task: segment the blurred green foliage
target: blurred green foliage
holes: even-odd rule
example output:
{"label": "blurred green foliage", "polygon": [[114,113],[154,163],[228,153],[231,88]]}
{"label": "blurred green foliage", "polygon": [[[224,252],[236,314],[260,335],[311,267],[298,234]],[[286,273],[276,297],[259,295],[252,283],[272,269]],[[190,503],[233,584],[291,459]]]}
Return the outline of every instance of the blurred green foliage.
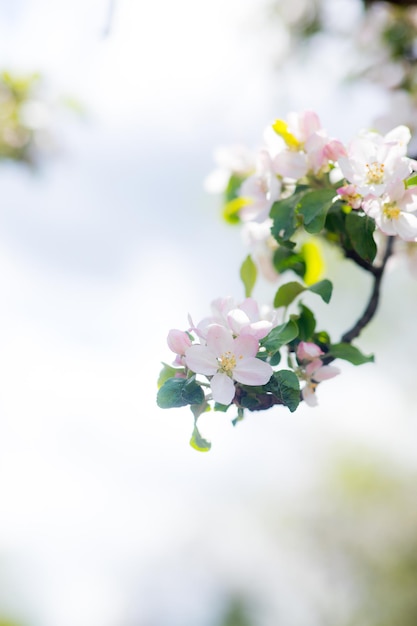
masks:
{"label": "blurred green foliage", "polygon": [[417,478],[385,461],[355,455],[338,461],[323,492],[318,499],[322,509],[315,511],[315,519],[310,529],[314,543],[317,561],[325,564],[337,582],[332,592],[337,597],[337,588],[349,591],[350,610],[333,622],[335,626],[414,626],[417,622]]}
{"label": "blurred green foliage", "polygon": [[34,152],[35,128],[28,113],[28,108],[36,99],[36,92],[40,82],[40,75],[35,73],[24,76],[14,76],[5,71],[0,74],[0,159],[10,159],[33,164],[35,157]]}
{"label": "blurred green foliage", "polygon": [[239,598],[232,597],[229,602],[224,616],[220,622],[218,626],[255,626],[254,622],[249,618],[248,611],[243,600]]}

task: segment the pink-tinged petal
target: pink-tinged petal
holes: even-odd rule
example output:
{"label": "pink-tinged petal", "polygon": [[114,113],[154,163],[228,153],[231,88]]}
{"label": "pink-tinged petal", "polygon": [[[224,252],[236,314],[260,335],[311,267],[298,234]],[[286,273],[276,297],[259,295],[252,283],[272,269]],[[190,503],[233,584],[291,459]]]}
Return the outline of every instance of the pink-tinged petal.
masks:
{"label": "pink-tinged petal", "polygon": [[233,352],[233,337],[230,331],[223,326],[217,324],[213,324],[208,328],[207,335],[207,345],[217,358],[226,352]]}
{"label": "pink-tinged petal", "polygon": [[228,312],[236,306],[233,297],[229,296],[223,298],[219,297],[211,302],[211,309],[213,316],[213,318],[218,319],[224,319]]}
{"label": "pink-tinged petal", "polygon": [[251,322],[259,320],[259,308],[257,303],[254,298],[248,297],[239,305],[239,308],[246,313]]}
{"label": "pink-tinged petal", "polygon": [[301,132],[305,140],[312,134],[320,130],[321,126],[320,120],[318,116],[315,112],[311,111],[304,111],[299,116],[299,124]]}
{"label": "pink-tinged petal", "polygon": [[296,354],[298,359],[301,361],[306,360],[312,360],[317,358],[324,353],[319,346],[311,342],[301,341],[298,346]]}
{"label": "pink-tinged petal", "polygon": [[232,351],[236,357],[236,361],[239,362],[239,360],[249,357],[255,357],[258,351],[259,347],[259,342],[254,336],[245,334],[241,334],[235,339],[233,343],[233,347]]}
{"label": "pink-tinged petal", "polygon": [[257,322],[252,323],[245,327],[241,331],[241,335],[250,335],[259,341],[260,340],[268,335],[272,328],[272,323],[266,320],[262,320]]}
{"label": "pink-tinged petal", "polygon": [[319,382],[330,379],[341,373],[340,372],[340,369],[336,367],[329,365],[324,365],[314,372],[313,377],[315,381]]}
{"label": "pink-tinged petal", "polygon": [[306,403],[308,405],[312,407],[314,407],[318,405],[318,403],[314,388],[307,384],[302,390],[301,393],[303,399]]}
{"label": "pink-tinged petal", "polygon": [[233,334],[238,335],[244,327],[248,325],[250,321],[246,313],[239,308],[231,310],[227,316],[227,321],[230,327],[233,332]]}
{"label": "pink-tinged petal", "polygon": [[170,350],[179,355],[183,355],[188,347],[191,346],[191,340],[187,333],[183,331],[176,329],[171,329],[168,334],[167,340],[168,346]]}
{"label": "pink-tinged petal", "polygon": [[323,364],[321,360],[322,359],[316,358],[307,365],[305,369],[307,376],[311,378],[316,376],[315,375],[316,371],[320,369],[323,365]]}
{"label": "pink-tinged petal", "polygon": [[230,377],[223,373],[216,373],[210,381],[210,385],[214,401],[224,405],[228,405],[232,402],[235,395],[235,387],[233,382]]}
{"label": "pink-tinged petal", "polygon": [[323,151],[326,158],[334,162],[338,161],[340,157],[347,155],[346,149],[342,143],[338,140],[330,140],[325,146]]}
{"label": "pink-tinged petal", "polygon": [[249,357],[238,362],[234,370],[233,375],[235,380],[243,384],[254,386],[267,384],[273,373],[272,367],[267,363],[259,359],[253,357]]}
{"label": "pink-tinged petal", "polygon": [[409,189],[404,192],[401,198],[399,198],[398,204],[400,208],[404,211],[409,212],[413,212],[417,211],[417,194],[415,189]]}
{"label": "pink-tinged petal", "polygon": [[193,372],[206,375],[212,375],[216,373],[219,366],[215,354],[206,346],[205,346],[199,344],[190,346],[186,351],[185,356],[185,361],[188,368]]}
{"label": "pink-tinged petal", "polygon": [[286,178],[297,180],[303,177],[307,173],[308,169],[307,157],[306,154],[299,152],[294,152],[287,150],[278,154],[274,159],[274,168],[276,173]]}

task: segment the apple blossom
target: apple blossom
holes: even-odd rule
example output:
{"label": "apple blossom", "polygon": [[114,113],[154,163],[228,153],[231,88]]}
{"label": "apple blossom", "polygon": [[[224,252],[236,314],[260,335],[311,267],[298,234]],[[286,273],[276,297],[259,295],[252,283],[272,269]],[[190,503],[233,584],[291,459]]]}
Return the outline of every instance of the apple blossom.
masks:
{"label": "apple blossom", "polygon": [[323,352],[319,346],[311,342],[301,341],[297,347],[296,356],[299,361],[311,361],[321,356]]}
{"label": "apple blossom", "polygon": [[207,331],[206,345],[195,344],[186,349],[185,360],[188,368],[197,374],[203,374],[210,377],[210,386],[212,391],[213,399],[220,404],[228,405],[232,402],[235,395],[235,388],[234,381],[247,385],[254,386],[267,384],[273,373],[272,366],[256,357],[260,343],[252,335],[242,335],[234,339],[229,331],[221,325],[213,324]]}
{"label": "apple blossom", "polygon": [[330,138],[322,127],[318,115],[311,111],[305,111],[301,113],[290,113],[287,118],[288,122],[277,120],[273,125],[275,132],[283,138],[287,148],[274,157],[274,165],[277,172],[282,176],[297,180],[310,173],[316,175],[328,171],[330,162],[336,162],[338,158],[346,154],[346,150],[340,141]]}
{"label": "apple blossom", "polygon": [[375,220],[376,224],[383,233],[390,236],[397,235],[405,241],[417,241],[417,217],[415,213],[417,210],[417,192],[414,188],[406,189],[402,183],[391,187],[390,192],[378,198],[371,198],[363,203],[364,211]]}
{"label": "apple blossom", "polygon": [[218,193],[222,192],[226,189],[229,179],[233,175],[243,178],[249,175],[255,168],[255,154],[245,146],[239,145],[232,145],[234,146],[222,147],[217,149],[214,154],[214,159],[218,167],[209,174],[204,183],[206,190],[211,193]]}
{"label": "apple blossom", "polygon": [[347,180],[353,185],[353,192],[363,197],[372,196],[381,196],[388,191],[391,186],[406,179],[413,170],[412,160],[404,156],[410,136],[409,130],[405,126],[400,126],[384,136],[373,132],[363,133],[354,139],[349,146],[347,156],[341,156],[338,160],[338,164]]}
{"label": "apple blossom", "polygon": [[260,314],[259,307],[256,301],[252,298],[247,298],[241,303],[237,305],[232,297],[219,298],[211,302],[212,315],[202,320],[195,328],[192,323],[192,328],[201,339],[205,340],[209,329],[214,323],[225,327],[233,336],[244,335],[253,335],[258,341],[266,336],[273,327],[273,323],[269,320],[263,318]]}
{"label": "apple blossom", "polygon": [[[255,170],[240,171],[238,175],[231,173],[225,196],[226,203],[238,202],[240,223],[250,251],[241,266],[240,274],[247,297],[239,302],[232,297],[218,298],[211,302],[211,312],[196,325],[189,315],[189,328],[185,331],[173,329],[168,333],[168,346],[176,355],[173,368],[165,364],[159,380],[158,405],[163,408],[190,405],[194,418],[194,430],[198,417],[214,404],[214,410],[224,410],[233,404],[237,409],[237,420],[242,419],[244,411],[266,410],[275,405],[282,405],[294,412],[302,399],[310,406],[317,406],[316,391],[318,384],[339,374],[340,370],[331,364],[335,359],[344,359],[356,365],[373,361],[373,355],[365,356],[352,343],[373,318],[379,302],[381,280],[394,251],[394,240],[403,240],[402,247],[417,246],[417,176],[410,175],[417,170],[417,162],[406,156],[410,135],[409,128],[400,125],[383,135],[375,132],[362,132],[345,148],[341,142],[328,136],[315,113],[306,111],[273,123],[274,137],[265,137],[264,147],[258,152]],[[308,253],[320,238],[340,250],[343,256],[371,275],[374,284],[362,316],[334,344],[325,330],[317,331],[315,314],[299,298],[298,312],[293,302],[308,291],[328,304],[332,293],[332,283],[317,273],[317,254]],[[251,295],[257,279],[259,258],[268,263],[268,275],[278,281],[284,272],[292,272],[298,280],[283,281],[276,292],[267,313]],[[285,351],[287,355],[287,366],[282,365]]]}
{"label": "apple blossom", "polygon": [[320,347],[314,343],[301,341],[298,346],[296,352],[297,360],[301,363],[300,373],[300,377],[306,381],[306,383],[301,392],[304,401],[310,406],[317,406],[318,402],[315,394],[318,384],[323,381],[332,378],[340,373],[339,368],[329,365],[324,365],[322,360],[318,358],[324,354]]}
{"label": "apple blossom", "polygon": [[270,156],[267,151],[263,150],[258,154],[256,172],[247,178],[240,188],[238,195],[248,201],[239,211],[240,218],[244,221],[248,221],[253,220],[257,222],[263,222],[268,216],[273,203],[280,197],[281,191],[281,182],[277,177],[276,173],[273,168],[273,164]]}

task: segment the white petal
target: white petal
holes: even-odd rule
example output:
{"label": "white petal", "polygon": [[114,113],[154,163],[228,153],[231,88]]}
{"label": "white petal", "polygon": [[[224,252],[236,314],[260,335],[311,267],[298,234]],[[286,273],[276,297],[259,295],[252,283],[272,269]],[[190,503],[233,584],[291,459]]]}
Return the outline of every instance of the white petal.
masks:
{"label": "white petal", "polygon": [[254,386],[267,384],[272,375],[273,371],[271,366],[267,363],[259,359],[252,357],[241,360],[235,368],[233,374],[235,380],[243,384]]}
{"label": "white petal", "polygon": [[217,324],[213,324],[208,328],[207,335],[207,345],[214,354],[219,357],[226,352],[233,352],[233,337],[230,331],[223,326]]}
{"label": "white petal", "polygon": [[188,368],[193,372],[206,375],[212,375],[216,373],[218,369],[218,363],[216,358],[212,351],[205,346],[199,344],[190,346],[186,351],[185,356],[185,361]]}
{"label": "white petal", "polygon": [[403,240],[408,241],[415,241],[417,237],[417,218],[415,215],[403,212],[402,212],[396,221],[396,227],[398,234]]}
{"label": "white petal", "polygon": [[236,308],[229,312],[227,316],[227,321],[234,334],[237,335],[241,332],[242,328],[248,325],[250,321],[246,313],[240,309]]}
{"label": "white petal", "polygon": [[317,398],[314,390],[311,386],[307,385],[302,389],[301,393],[303,398],[303,399],[306,403],[308,405],[312,407],[319,405],[318,404]]}
{"label": "white petal", "polygon": [[340,369],[334,366],[326,365],[319,368],[312,376],[313,379],[318,382],[326,380],[332,378],[340,373]]}
{"label": "white petal", "polygon": [[259,342],[253,335],[244,333],[239,336],[234,340],[233,352],[235,355],[238,363],[242,358],[255,357],[258,351],[259,347]]}
{"label": "white petal", "polygon": [[210,382],[213,398],[217,402],[221,404],[228,405],[232,402],[235,394],[235,389],[233,381],[230,377],[223,373],[216,373],[213,377]]}

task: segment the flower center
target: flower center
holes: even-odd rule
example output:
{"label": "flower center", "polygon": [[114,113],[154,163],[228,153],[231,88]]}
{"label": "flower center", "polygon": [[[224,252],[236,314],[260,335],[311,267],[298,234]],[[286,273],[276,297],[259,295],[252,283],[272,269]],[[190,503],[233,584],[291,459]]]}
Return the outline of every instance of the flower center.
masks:
{"label": "flower center", "polygon": [[366,178],[367,184],[382,184],[384,181],[384,171],[385,165],[382,163],[374,162],[370,164],[366,164],[367,173]]}
{"label": "flower center", "polygon": [[228,351],[223,353],[219,358],[220,371],[227,374],[227,375],[231,376],[236,365],[236,357],[232,352]]}
{"label": "flower center", "polygon": [[400,215],[401,212],[399,208],[394,201],[390,203],[385,203],[383,207],[383,213],[386,218],[391,219],[398,219]]}

